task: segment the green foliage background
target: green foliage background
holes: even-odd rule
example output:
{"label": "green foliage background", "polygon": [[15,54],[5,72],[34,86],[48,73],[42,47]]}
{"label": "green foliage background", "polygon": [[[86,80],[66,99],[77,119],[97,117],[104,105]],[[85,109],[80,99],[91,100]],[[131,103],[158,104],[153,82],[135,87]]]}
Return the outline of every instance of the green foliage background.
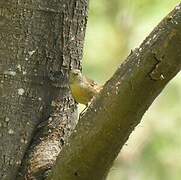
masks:
{"label": "green foliage background", "polygon": [[[91,0],[90,3],[88,26],[86,33],[86,39],[84,52],[83,71],[85,74],[98,82],[102,84],[111,77],[117,67],[125,58],[129,54],[130,50],[136,48],[143,40],[161,20],[165,16],[181,1],[177,0],[106,0]],[[107,180],[181,180],[181,72],[165,89],[161,95],[153,104],[149,110],[145,115],[140,125],[135,130],[114,163],[114,165],[110,171]]]}

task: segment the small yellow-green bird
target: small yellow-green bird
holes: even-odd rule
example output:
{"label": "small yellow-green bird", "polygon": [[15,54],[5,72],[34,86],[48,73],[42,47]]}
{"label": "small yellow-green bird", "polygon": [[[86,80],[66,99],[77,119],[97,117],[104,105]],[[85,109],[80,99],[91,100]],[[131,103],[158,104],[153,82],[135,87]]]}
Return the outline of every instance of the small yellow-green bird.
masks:
{"label": "small yellow-green bird", "polygon": [[95,95],[99,93],[102,88],[103,87],[97,84],[92,80],[88,79],[87,77],[83,76],[80,70],[76,69],[71,69],[73,70],[70,70],[69,78],[70,88],[73,96],[76,102],[79,103],[83,104],[87,106],[88,106],[88,104]]}

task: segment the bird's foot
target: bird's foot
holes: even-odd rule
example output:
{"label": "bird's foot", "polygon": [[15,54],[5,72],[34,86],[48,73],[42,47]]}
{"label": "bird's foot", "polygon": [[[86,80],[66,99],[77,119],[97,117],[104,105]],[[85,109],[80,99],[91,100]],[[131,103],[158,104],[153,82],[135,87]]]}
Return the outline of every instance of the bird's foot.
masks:
{"label": "bird's foot", "polygon": [[81,112],[79,115],[79,119],[82,118],[86,111],[88,107],[88,105],[86,105],[86,106]]}

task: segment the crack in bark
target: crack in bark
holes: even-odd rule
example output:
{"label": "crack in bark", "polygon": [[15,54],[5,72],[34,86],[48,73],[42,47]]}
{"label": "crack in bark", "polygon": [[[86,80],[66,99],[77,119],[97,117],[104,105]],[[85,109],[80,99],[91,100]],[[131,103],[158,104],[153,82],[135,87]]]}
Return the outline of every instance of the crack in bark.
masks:
{"label": "crack in bark", "polygon": [[163,59],[162,58],[158,58],[156,54],[157,53],[152,53],[153,57],[156,61],[156,63],[153,68],[149,74],[149,78],[150,76],[151,80],[158,81],[166,79],[165,78],[164,74],[161,72],[160,72],[159,68],[162,64]]}

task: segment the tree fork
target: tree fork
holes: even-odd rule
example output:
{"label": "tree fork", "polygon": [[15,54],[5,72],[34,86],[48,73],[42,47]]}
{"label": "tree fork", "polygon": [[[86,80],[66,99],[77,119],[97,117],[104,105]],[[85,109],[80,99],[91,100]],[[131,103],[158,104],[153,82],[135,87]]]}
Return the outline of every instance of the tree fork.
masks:
{"label": "tree fork", "polygon": [[117,155],[129,136],[141,119],[143,115],[168,82],[180,71],[181,67],[181,4],[179,4],[169,15],[165,17],[153,31],[145,40],[138,49],[136,49],[130,54],[126,60],[118,69],[111,79],[105,84],[103,89],[90,106],[85,114],[79,121],[74,131],[69,138],[67,143],[63,148],[58,157],[49,179],[54,180],[91,180],[96,179],[98,180],[105,179],[108,171]]}

